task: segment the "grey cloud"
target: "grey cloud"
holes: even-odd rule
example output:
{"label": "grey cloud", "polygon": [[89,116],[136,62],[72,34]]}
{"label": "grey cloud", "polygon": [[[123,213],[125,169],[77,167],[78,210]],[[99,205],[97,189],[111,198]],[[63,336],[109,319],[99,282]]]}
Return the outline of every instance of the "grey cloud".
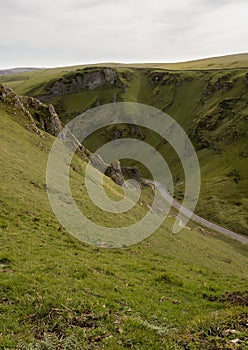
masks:
{"label": "grey cloud", "polygon": [[100,0],[73,0],[69,2],[69,7],[73,9],[81,9],[86,10],[90,8],[94,8],[98,6],[99,6],[117,5],[123,3],[123,0],[104,0],[106,1]]}
{"label": "grey cloud", "polygon": [[236,4],[240,2],[244,2],[247,0],[203,0],[201,1],[207,5],[213,6],[220,5]]}
{"label": "grey cloud", "polygon": [[220,7],[224,7],[229,6],[234,4],[235,5],[238,7],[241,4],[246,2],[248,0],[200,0],[198,4],[198,7],[201,3],[206,9],[209,8],[216,9]]}
{"label": "grey cloud", "polygon": [[[134,0],[41,0],[0,0],[0,31],[5,34],[0,37],[1,60],[0,68],[24,65],[32,65],[47,66],[109,61],[157,61],[193,59],[198,57],[241,51],[247,51],[245,36],[248,37],[248,24],[244,15],[248,11],[246,0]],[[228,40],[225,31],[231,34],[232,40]],[[242,37],[238,28],[242,25]]]}

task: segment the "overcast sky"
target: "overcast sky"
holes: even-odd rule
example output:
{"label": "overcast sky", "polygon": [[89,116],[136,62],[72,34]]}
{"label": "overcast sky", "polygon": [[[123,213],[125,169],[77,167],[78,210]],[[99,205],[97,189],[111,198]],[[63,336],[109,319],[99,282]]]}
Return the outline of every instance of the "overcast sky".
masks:
{"label": "overcast sky", "polygon": [[248,0],[38,0],[0,0],[0,68],[5,68],[21,66],[36,66],[45,67],[101,62],[167,62],[178,61],[243,52],[248,52]]}

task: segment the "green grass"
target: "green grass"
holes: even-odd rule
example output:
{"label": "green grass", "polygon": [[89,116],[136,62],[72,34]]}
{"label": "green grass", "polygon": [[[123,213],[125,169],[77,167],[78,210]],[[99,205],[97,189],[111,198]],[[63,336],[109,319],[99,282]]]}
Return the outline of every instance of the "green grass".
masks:
{"label": "green grass", "polygon": [[[57,221],[49,205],[46,190],[46,164],[53,138],[44,132],[44,139],[29,130],[28,122],[24,117],[1,110],[0,148],[1,176],[0,199],[1,206],[0,221],[1,250],[0,255],[0,349],[57,349],[180,349],[184,347],[188,349],[221,348],[231,349],[232,334],[224,335],[231,327],[237,331],[236,335],[242,342],[240,348],[245,350],[248,341],[242,321],[247,317],[247,305],[227,299],[225,293],[244,293],[247,289],[247,247],[237,242],[213,234],[203,235],[193,223],[177,235],[171,234],[174,218],[170,217],[149,239],[133,246],[120,249],[103,249],[81,243],[68,234]],[[122,216],[114,218],[98,210],[89,200],[84,185],[85,164],[76,156],[71,171],[71,182],[73,194],[80,208],[97,222],[105,226],[129,223],[143,216],[150,197],[149,193],[144,193],[141,199],[143,205],[138,204],[133,210]],[[108,194],[118,200],[122,195],[121,188],[105,177],[105,187]]]}
{"label": "green grass", "polygon": [[[134,68],[115,65],[114,66],[126,88],[108,87],[103,86],[91,91],[87,90],[52,98],[49,102],[54,104],[62,120],[66,122],[85,110],[94,106],[98,103],[103,104],[117,101],[139,102],[159,108],[173,117],[184,129],[190,137],[197,150],[202,172],[202,186],[197,213],[206,218],[242,234],[248,234],[247,203],[246,199],[248,186],[246,173],[248,169],[247,152],[247,117],[248,110],[246,74],[247,70],[240,68],[244,65],[247,55],[231,56],[188,63],[192,70],[186,71],[181,64],[176,66],[178,70],[171,71],[155,68]],[[17,80],[14,75],[3,77],[8,80],[7,84],[15,88],[18,93],[24,94],[32,92],[36,95],[46,91],[46,87],[61,76],[68,77],[83,67],[66,67],[15,75]],[[173,149],[156,135],[143,131],[145,141],[149,143],[163,155],[170,166],[174,179],[177,198],[181,200],[183,187],[177,186],[185,181],[182,167]],[[92,152],[114,136],[113,130],[103,130],[87,140],[86,145]],[[237,184],[233,178],[227,176],[229,172],[236,171],[240,173],[240,180]],[[222,82],[232,84],[230,89],[223,88]],[[209,68],[207,62],[215,62],[214,70]],[[123,134],[128,135],[129,129],[122,128]],[[93,66],[89,68],[84,67],[85,72],[97,66]],[[143,169],[143,176],[150,175]],[[22,75],[26,80],[20,82]],[[158,81],[154,80],[156,76],[160,77]],[[201,69],[195,69],[198,64]],[[129,161],[128,165],[134,164]],[[232,64],[235,60],[236,65]]]}
{"label": "green grass", "polygon": [[[247,150],[247,114],[248,110],[247,89],[244,78],[246,72],[235,70],[228,73],[228,78],[226,71],[206,72],[184,72],[170,73],[172,78],[176,75],[177,84],[154,83],[151,78],[154,74],[165,74],[160,70],[132,70],[125,93],[119,94],[118,101],[138,102],[154,106],[164,111],[173,117],[184,129],[189,135],[196,148],[200,163],[202,176],[202,185],[197,213],[206,218],[242,234],[248,234],[247,203],[247,192],[248,186],[246,173],[248,169]],[[97,98],[104,103],[111,102],[114,93],[110,90],[100,88],[93,91],[61,96],[58,103],[63,106],[63,115],[70,119],[73,110],[75,115],[93,103]],[[146,141],[154,147],[163,155],[170,166],[175,182],[177,199],[181,199],[183,188],[176,186],[185,181],[182,165],[172,148],[156,135],[147,130],[141,129]],[[102,145],[114,138],[114,133],[119,129],[124,137],[138,137],[129,133],[130,129],[122,125],[99,131],[87,140],[85,144],[91,151],[95,151]],[[228,91],[221,89],[214,91],[210,94],[205,93],[208,85],[217,83],[219,79],[231,79],[234,87]],[[240,175],[240,181],[236,182],[228,174],[236,170]],[[142,175],[149,176],[148,172],[144,170]],[[132,165],[130,161],[125,164]]]}
{"label": "green grass", "polygon": [[99,103],[103,104],[108,103],[111,99],[113,100],[117,98],[119,93],[122,89],[114,87],[112,88],[101,88],[101,87],[95,90],[79,92],[79,93],[64,95],[48,101],[53,104],[58,112],[61,119],[64,123],[68,122],[76,116],[88,109],[89,107],[93,108]]}
{"label": "green grass", "polygon": [[[114,100],[118,101],[139,102],[159,108],[173,117],[184,129],[191,139],[196,148],[200,163],[202,175],[202,186],[199,201],[196,212],[200,215],[241,234],[248,234],[247,202],[248,186],[246,173],[248,169],[247,118],[248,109],[246,73],[247,69],[241,68],[247,66],[247,54],[243,54],[170,65],[129,65],[107,64],[101,66],[111,66],[116,69],[125,88],[111,87],[102,86],[94,90],[84,90],[77,93],[58,96],[48,101],[54,104],[61,118],[65,123],[84,111],[98,104],[110,103]],[[46,93],[46,87],[60,78],[68,79],[77,72],[93,70],[100,65],[82,66],[58,68],[0,77],[0,81],[4,81],[8,85],[15,88],[17,93],[37,95]],[[177,199],[182,200],[184,176],[183,169],[173,149],[156,135],[143,130],[144,140],[152,145],[163,155],[170,166],[175,181],[175,192]],[[84,143],[92,152],[113,138],[117,127],[99,131]],[[240,177],[238,182],[227,174],[234,171],[238,172]],[[130,129],[120,126],[123,135],[130,136]],[[145,177],[150,175],[145,169],[141,168]],[[133,161],[129,161],[125,164],[132,165]],[[231,87],[226,89],[226,84]]]}
{"label": "green grass", "polygon": [[171,63],[155,63],[133,64],[128,66],[143,68],[161,68],[171,70],[209,70],[223,68],[223,69],[230,68],[248,68],[248,53],[242,53],[240,54],[235,54],[223,56],[206,58],[183,62]]}
{"label": "green grass", "polygon": [[62,75],[89,67],[108,67],[123,68],[127,69],[132,68],[160,68],[168,70],[209,70],[235,68],[248,68],[248,53],[243,54],[240,54],[209,58],[186,62],[172,63],[156,63],[134,64],[108,63],[102,63],[90,65],[81,65],[70,67],[62,67],[38,70],[38,71],[27,72],[7,75],[0,75],[0,80],[2,83],[6,83],[11,87],[15,89],[18,94],[25,94],[27,91],[37,87],[37,85],[41,86],[44,85],[50,81],[58,79]]}

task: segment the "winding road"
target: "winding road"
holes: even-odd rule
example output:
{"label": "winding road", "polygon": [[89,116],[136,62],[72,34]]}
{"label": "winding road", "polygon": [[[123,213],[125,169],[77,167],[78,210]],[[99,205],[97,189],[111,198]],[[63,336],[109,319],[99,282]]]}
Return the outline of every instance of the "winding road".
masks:
{"label": "winding road", "polygon": [[152,182],[159,190],[162,197],[169,203],[171,203],[171,205],[174,209],[179,210],[187,217],[188,217],[193,221],[199,224],[204,227],[206,227],[218,233],[222,234],[240,242],[244,244],[248,244],[248,237],[243,236],[225,228],[211,222],[195,214],[189,210],[184,207],[181,206],[181,204],[174,200],[174,199],[160,183],[156,182]]}

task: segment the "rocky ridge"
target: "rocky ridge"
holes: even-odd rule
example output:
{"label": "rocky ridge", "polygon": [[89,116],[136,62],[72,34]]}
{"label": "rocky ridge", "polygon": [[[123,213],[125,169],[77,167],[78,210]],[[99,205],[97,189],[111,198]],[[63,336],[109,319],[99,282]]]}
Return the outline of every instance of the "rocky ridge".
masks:
{"label": "rocky ridge", "polygon": [[109,86],[124,87],[124,86],[116,70],[112,68],[96,68],[92,69],[84,70],[79,70],[73,73],[67,74],[57,80],[50,83],[46,88],[46,94],[37,97],[39,100],[44,102],[48,100],[59,96],[68,94],[75,93],[85,90],[94,90],[102,86]]}
{"label": "rocky ridge", "polygon": [[42,129],[53,136],[57,136],[65,140],[75,148],[77,149],[77,153],[86,161],[91,163],[92,166],[103,172],[119,185],[124,187],[125,181],[125,176],[135,179],[140,182],[141,185],[147,185],[146,181],[141,176],[138,169],[135,167],[126,167],[122,168],[119,159],[110,164],[106,164],[98,154],[92,153],[80,143],[67,127],[63,128],[62,123],[52,104],[47,105],[35,98],[26,96],[19,96],[10,88],[0,84],[0,108],[11,109],[14,115],[21,114],[28,119],[31,124],[32,129],[39,135],[43,137]]}
{"label": "rocky ridge", "polygon": [[62,129],[62,124],[53,106],[51,105],[46,105],[42,103],[38,100],[32,97],[19,96],[10,88],[4,85],[0,84],[0,102],[2,108],[6,107],[11,109],[15,115],[20,113],[26,117],[37,134],[42,135],[42,130],[47,132],[56,137]]}

